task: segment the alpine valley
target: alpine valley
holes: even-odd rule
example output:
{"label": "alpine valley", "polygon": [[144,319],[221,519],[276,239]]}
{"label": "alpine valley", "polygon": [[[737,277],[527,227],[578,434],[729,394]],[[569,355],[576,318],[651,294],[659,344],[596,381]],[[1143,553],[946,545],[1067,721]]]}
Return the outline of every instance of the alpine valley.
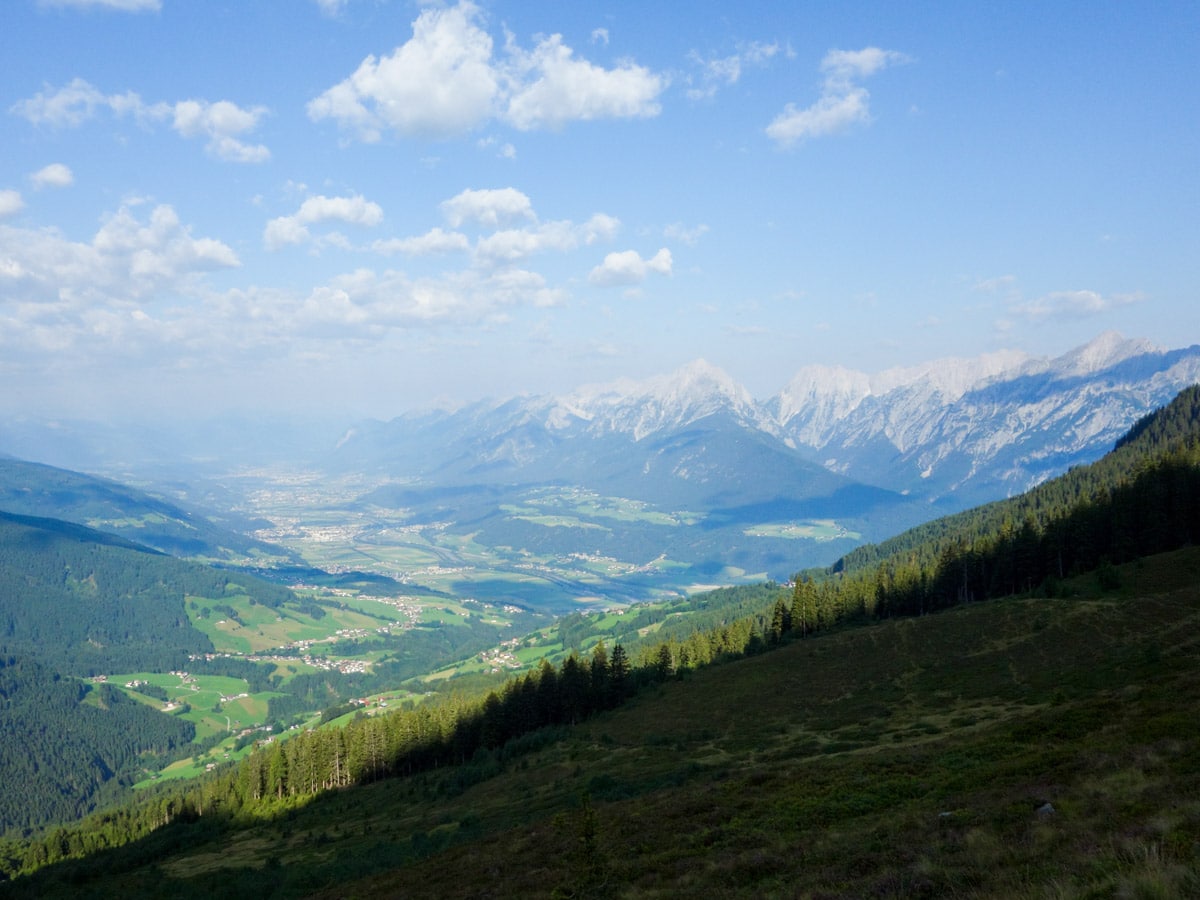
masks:
{"label": "alpine valley", "polygon": [[731,376],[701,359],[662,377],[579,388],[566,395],[484,400],[458,409],[413,412],[382,423],[227,421],[133,429],[82,423],[9,422],[0,427],[0,447],[17,456],[103,474],[159,493],[221,526],[240,527],[261,543],[325,571],[365,571],[425,590],[504,603],[553,614],[682,596],[705,587],[786,579],[798,569],[827,564],[862,543],[885,539],[914,524],[1020,492],[1103,454],[1133,422],[1200,378],[1200,346],[1168,350],[1110,332],[1053,360],[1007,350],[972,359],[945,359],[871,375],[840,368],[805,366],[776,395],[757,401]]}
{"label": "alpine valley", "polygon": [[[719,370],[697,363],[665,379],[363,425],[306,467],[206,468],[176,471],[172,500],[107,479],[11,460],[1,470],[0,562],[0,824],[0,895],[18,897],[668,897],[1184,897],[1200,893],[1200,742],[1195,727],[1200,511],[1200,386],[1167,387],[1196,374],[1197,350],[1165,352],[1109,335],[1056,361],[996,357],[865,379],[849,373],[802,373],[780,397],[758,404]],[[688,591],[686,579],[754,580],[726,561],[757,541],[778,541],[782,567],[806,545],[825,560],[777,581]],[[863,531],[922,511],[927,522],[864,544]],[[211,520],[180,495],[238,501]],[[1011,496],[934,517],[988,491]]]}
{"label": "alpine valley", "polygon": [[[346,509],[377,525],[374,540],[389,526],[399,526],[446,551],[465,539],[522,566],[525,574],[551,575],[547,591],[523,595],[562,613],[561,600],[605,605],[709,585],[787,578],[800,568],[828,563],[863,542],[881,540],[917,523],[1024,491],[1075,465],[1096,460],[1136,420],[1200,378],[1200,346],[1170,351],[1108,332],[1057,359],[1039,359],[1008,351],[974,359],[949,359],[874,375],[821,367],[805,367],[777,394],[760,402],[722,371],[700,360],[662,377],[581,388],[568,395],[480,402],[454,411],[427,412],[355,425],[318,464],[327,476],[378,482]],[[464,553],[450,556],[456,565],[471,564]],[[465,583],[437,584],[461,592]]]}

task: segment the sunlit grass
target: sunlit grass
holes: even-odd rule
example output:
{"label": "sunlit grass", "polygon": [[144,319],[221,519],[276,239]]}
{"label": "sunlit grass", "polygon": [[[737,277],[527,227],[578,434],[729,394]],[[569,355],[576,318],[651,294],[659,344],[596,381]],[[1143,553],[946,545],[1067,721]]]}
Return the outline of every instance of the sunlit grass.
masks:
{"label": "sunlit grass", "polygon": [[807,520],[798,522],[776,523],[766,523],[752,526],[743,530],[743,534],[754,537],[770,537],[794,540],[810,540],[822,542],[840,539],[861,540],[861,533],[847,530],[833,520]]}

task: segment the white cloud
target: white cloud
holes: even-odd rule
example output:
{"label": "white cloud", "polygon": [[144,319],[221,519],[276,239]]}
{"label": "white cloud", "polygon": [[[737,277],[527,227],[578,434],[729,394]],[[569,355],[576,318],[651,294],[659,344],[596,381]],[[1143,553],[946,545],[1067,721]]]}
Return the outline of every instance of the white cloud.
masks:
{"label": "white cloud", "polygon": [[9,111],[26,119],[36,126],[47,125],[55,127],[78,126],[95,115],[98,109],[105,107],[115,110],[120,101],[117,96],[108,97],[85,80],[77,77],[58,90],[53,90],[46,84],[44,90],[27,99],[19,101],[10,107]]}
{"label": "white cloud", "polygon": [[487,149],[493,147],[497,148],[496,155],[500,158],[514,160],[517,155],[517,151],[514,145],[509,142],[501,143],[494,135],[478,139],[477,146],[481,149]]}
{"label": "white cloud", "polygon": [[869,47],[858,51],[830,50],[820,66],[825,75],[821,97],[811,106],[801,109],[789,102],[767,128],[765,133],[783,147],[791,147],[808,139],[841,132],[856,124],[870,122],[869,92],[856,83],[888,66],[908,62],[908,57],[898,52]]}
{"label": "white cloud", "polygon": [[73,174],[70,168],[64,164],[58,163],[51,163],[31,175],[30,179],[36,190],[48,187],[62,188],[72,186],[74,179]]}
{"label": "white cloud", "polygon": [[75,368],[86,384],[96,377],[101,358],[123,371],[134,359],[154,357],[170,370],[189,358],[193,364],[210,362],[224,352],[221,333],[227,342],[238,339],[226,318],[213,319],[214,311],[205,306],[205,274],[241,264],[231,248],[215,238],[195,237],[170,206],[160,205],[137,213],[127,205],[105,220],[90,240],[75,241],[54,230],[0,226],[0,351],[9,363],[58,379],[65,369]]}
{"label": "white cloud", "polygon": [[591,39],[592,43],[607,46],[610,38],[608,30],[605,28],[601,27],[593,30],[591,34]]}
{"label": "white cloud", "polygon": [[18,191],[11,189],[0,190],[0,218],[12,215],[22,210],[25,206],[24,200]]}
{"label": "white cloud", "polygon": [[489,264],[510,263],[539,252],[548,251],[566,252],[577,247],[580,241],[580,231],[568,221],[543,223],[532,229],[512,229],[497,231],[478,241],[475,249],[476,259]]}
{"label": "white cloud", "polygon": [[306,227],[298,222],[295,217],[287,216],[270,220],[264,228],[263,240],[265,248],[272,251],[280,249],[285,246],[303,243],[309,239],[310,234]]}
{"label": "white cloud", "polygon": [[666,86],[665,79],[636,64],[626,62],[614,69],[605,69],[573,56],[573,50],[562,43],[561,35],[554,35],[542,41],[529,55],[510,48],[521,83],[508,100],[505,118],[518,129],[559,128],[569,122],[607,118],[644,118],[658,115],[662,108],[656,100]]}
{"label": "white cloud", "polygon": [[374,251],[385,255],[400,254],[411,256],[423,256],[468,250],[470,246],[469,238],[459,232],[447,232],[437,226],[423,235],[409,238],[397,238],[376,241],[371,245]]}
{"label": "white cloud", "polygon": [[[374,227],[383,220],[383,211],[379,205],[359,195],[344,197],[330,197],[320,195],[305,199],[296,213],[269,221],[264,230],[264,245],[270,250],[276,250],[287,245],[303,243],[311,237],[306,226],[327,221],[340,221],[365,227]],[[345,240],[341,235],[327,236],[326,241],[345,244]]]}
{"label": "white cloud", "polygon": [[[378,253],[420,256],[470,250],[476,266],[492,270],[508,267],[525,258],[543,252],[568,252],[581,246],[611,239],[620,228],[620,220],[599,212],[580,225],[567,220],[539,223],[528,196],[513,188],[488,190],[466,190],[441,204],[442,214],[452,226],[475,225],[491,230],[472,242],[468,236],[460,232],[434,228],[421,236],[374,241],[370,248]],[[508,227],[524,222],[520,227]]]}
{"label": "white cloud", "polygon": [[249,352],[267,342],[290,343],[297,338],[307,338],[326,343],[345,340],[379,342],[393,332],[447,325],[473,326],[505,320],[513,308],[524,306],[539,308],[561,304],[562,292],[548,287],[541,274],[512,268],[487,273],[471,270],[417,279],[395,269],[378,272],[363,268],[333,278],[302,296],[253,290],[229,293],[223,300],[222,317],[242,324],[237,330]]}
{"label": "white cloud", "polygon": [[1010,308],[1013,313],[1034,321],[1042,321],[1048,319],[1078,319],[1091,317],[1111,310],[1143,301],[1144,295],[1137,293],[1105,296],[1093,290],[1072,290],[1052,292],[1034,300],[1014,303]]}
{"label": "white cloud", "polygon": [[636,251],[632,250],[611,253],[606,256],[602,264],[594,268],[589,275],[589,281],[598,286],[606,287],[639,284],[652,273],[670,275],[672,271],[672,257],[668,248],[661,248],[651,259],[643,259]]}
{"label": "white cloud", "polygon": [[48,86],[33,97],[17,102],[9,110],[38,126],[77,127],[105,110],[119,118],[132,117],[145,126],[169,119],[175,131],[185,138],[208,137],[206,149],[213,157],[226,161],[252,163],[267,161],[271,154],[265,145],[244,143],[241,136],[254,130],[268,111],[265,107],[242,108],[230,101],[185,100],[172,104],[162,102],[148,104],[135,92],[107,95],[84,79],[77,78],[55,91]]}
{"label": "white cloud", "polygon": [[441,138],[464,134],[492,119],[504,120],[518,129],[555,128],[574,120],[654,116],[661,110],[656,99],[666,86],[666,79],[628,61],[608,70],[576,57],[558,34],[542,39],[532,51],[523,51],[509,35],[500,59],[493,57],[494,41],[482,25],[483,13],[475,4],[464,0],[454,7],[424,9],[413,23],[413,36],[387,56],[368,56],[351,75],[312,100],[307,107],[310,118],[317,121],[328,118],[365,141],[377,141],[389,129],[402,136]]}
{"label": "white cloud", "polygon": [[481,12],[469,2],[450,9],[427,9],[413,22],[413,37],[387,57],[368,56],[350,77],[326,91],[308,104],[308,114],[314,121],[330,117],[368,141],[378,140],[384,127],[389,127],[402,134],[441,137],[467,132],[488,117],[500,88],[499,78],[491,64],[492,38],[477,25]]}
{"label": "white cloud", "polygon": [[377,226],[383,220],[383,211],[379,205],[358,195],[346,197],[328,197],[320,195],[306,199],[295,216],[302,224],[310,224],[330,220],[338,220],[367,227]]}
{"label": "white cloud", "polygon": [[8,111],[26,119],[36,126],[65,127],[77,127],[105,110],[120,118],[132,117],[144,125],[170,118],[174,107],[166,103],[147,104],[136,92],[129,91],[122,94],[105,94],[86,80],[77,77],[56,91],[46,84],[43,90],[32,97],[15,103]]}
{"label": "white cloud", "polygon": [[862,88],[856,88],[843,94],[829,94],[822,97],[814,105],[804,109],[797,109],[794,104],[787,104],[784,110],[767,129],[767,135],[786,148],[811,137],[818,137],[843,131],[852,125],[869,121],[868,92]]}
{"label": "white cloud", "polygon": [[[515,189],[461,193],[443,210],[482,232],[478,236],[453,230],[444,223],[416,237],[376,241],[368,249],[415,256],[439,253],[471,254],[437,275],[362,267],[297,290],[252,286],[217,292],[205,273],[240,264],[234,251],[216,238],[194,236],[169,206],[126,204],[104,222],[90,239],[73,240],[56,231],[0,226],[0,359],[19,372],[49,372],[47,359],[81,373],[136,369],[170,381],[172,373],[204,367],[215,372],[261,372],[303,361],[308,372],[321,361],[352,356],[359,361],[415,344],[418,331],[452,341],[503,326],[524,312],[563,305],[567,292],[521,261],[536,253],[567,253],[614,236],[621,223],[600,212],[582,221],[538,222],[528,197]],[[268,222],[263,241],[280,247],[290,242],[328,243],[330,236],[318,234],[321,223],[369,226],[383,223],[383,210],[358,195],[297,197],[293,213]],[[610,258],[611,283],[633,283],[654,273],[670,274],[670,254],[665,249],[649,260]]]}
{"label": "white cloud", "polygon": [[466,190],[441,204],[442,213],[451,227],[459,227],[468,221],[487,227],[495,227],[522,219],[531,220],[536,218],[529,197],[515,188]]}
{"label": "white cloud", "polygon": [[1010,274],[1004,275],[982,280],[978,282],[974,285],[973,290],[985,293],[1011,292],[1016,288],[1017,280],[1015,276]]}
{"label": "white cloud", "polygon": [[340,14],[347,4],[348,0],[314,0],[322,13],[328,16],[334,17]]}
{"label": "white cloud", "polygon": [[736,53],[725,57],[706,59],[694,50],[689,55],[689,59],[701,67],[700,73],[693,86],[687,90],[688,97],[694,100],[705,99],[713,97],[719,88],[738,83],[745,65],[764,66],[780,51],[778,43],[749,42],[738,46]]}
{"label": "white cloud", "polygon": [[689,228],[680,223],[674,223],[664,228],[664,236],[672,240],[680,241],[689,245],[693,245],[710,230],[708,225],[702,224]]}
{"label": "white cloud", "polygon": [[616,218],[603,213],[598,213],[593,215],[583,227],[582,231],[584,242],[589,245],[602,241],[612,240],[620,229],[620,221]]}
{"label": "white cloud", "polygon": [[869,47],[858,51],[830,50],[822,62],[821,70],[827,74],[827,85],[845,84],[866,78],[888,66],[905,63],[909,59],[905,54],[873,47]]}
{"label": "white cloud", "polygon": [[46,8],[53,8],[64,7],[86,9],[96,7],[128,12],[157,11],[161,10],[161,0],[38,0],[38,6]]}
{"label": "white cloud", "polygon": [[186,100],[175,104],[173,112],[173,128],[184,137],[208,137],[207,151],[212,155],[224,161],[251,163],[263,162],[270,158],[270,150],[262,144],[252,145],[241,142],[238,136],[255,129],[260,119],[268,113],[264,106],[244,109],[229,101],[219,101],[212,103],[202,100]]}
{"label": "white cloud", "polygon": [[128,206],[123,206],[100,227],[89,243],[71,241],[56,231],[0,227],[0,271],[5,279],[4,290],[0,290],[0,305],[47,304],[53,308],[81,309],[96,306],[125,307],[141,298],[154,299],[188,290],[195,278],[202,273],[241,265],[236,253],[223,242],[210,238],[194,238],[169,205],[160,205],[151,210],[146,220],[139,220]]}

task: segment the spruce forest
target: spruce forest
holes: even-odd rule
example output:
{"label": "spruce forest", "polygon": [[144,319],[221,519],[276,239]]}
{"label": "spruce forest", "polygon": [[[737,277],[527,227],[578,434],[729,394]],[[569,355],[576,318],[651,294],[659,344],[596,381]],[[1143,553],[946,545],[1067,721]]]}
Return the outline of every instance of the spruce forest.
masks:
{"label": "spruce forest", "polygon": [[[1012,896],[1011,890],[1060,896],[1179,896],[1198,889],[1200,832],[1194,633],[1200,610],[1200,564],[1193,549],[1200,527],[1200,386],[1138,423],[1107,456],[1016,497],[934,522],[777,585],[714,592],[684,628],[587,634],[586,617],[559,626],[588,650],[547,662],[474,696],[465,692],[275,741],[205,778],[147,789],[138,799],[0,846],[0,867],[12,896],[154,895],[166,883],[178,896],[226,896],[392,895],[391,884],[420,883],[433,865],[461,875],[438,896],[668,896],[665,871],[703,857],[690,888],[724,896],[971,896]],[[71,709],[73,686],[32,670],[22,690],[6,689],[4,713],[19,722],[22,702]],[[632,810],[660,807],[696,845],[616,824]],[[108,753],[167,752],[188,735],[130,725],[142,744],[103,743]],[[780,824],[797,846],[750,851],[755,836]],[[896,833],[921,805],[922,848]],[[535,887],[510,869],[516,860],[545,876]],[[787,772],[789,812],[768,794]],[[992,813],[952,805],[991,793]],[[630,771],[621,761],[649,753],[661,762]],[[841,830],[865,843],[851,853],[838,842]],[[10,641],[32,627],[9,614]],[[29,665],[9,656],[0,677]],[[323,718],[331,722],[354,708],[334,705]],[[1065,866],[1058,877],[1048,858],[1058,851]],[[1004,877],[990,870],[998,862],[1018,868]],[[13,518],[5,527],[28,529],[39,524]],[[61,643],[66,653],[73,640],[64,622]],[[24,540],[59,540],[33,531]]]}

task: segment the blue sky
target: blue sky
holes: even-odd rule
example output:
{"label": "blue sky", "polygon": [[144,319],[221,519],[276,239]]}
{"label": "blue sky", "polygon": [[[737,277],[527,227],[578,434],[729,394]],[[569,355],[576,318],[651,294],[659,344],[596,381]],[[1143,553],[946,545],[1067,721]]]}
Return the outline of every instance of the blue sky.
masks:
{"label": "blue sky", "polygon": [[702,356],[765,398],[811,362],[869,371],[1004,348],[1055,356],[1110,328],[1173,348],[1200,342],[1200,5],[1109,3],[414,3],[407,0],[6,0],[0,17],[0,351],[5,411],[97,416],[270,409],[388,417],[408,409],[517,393],[565,392],[581,384],[662,373]]}

